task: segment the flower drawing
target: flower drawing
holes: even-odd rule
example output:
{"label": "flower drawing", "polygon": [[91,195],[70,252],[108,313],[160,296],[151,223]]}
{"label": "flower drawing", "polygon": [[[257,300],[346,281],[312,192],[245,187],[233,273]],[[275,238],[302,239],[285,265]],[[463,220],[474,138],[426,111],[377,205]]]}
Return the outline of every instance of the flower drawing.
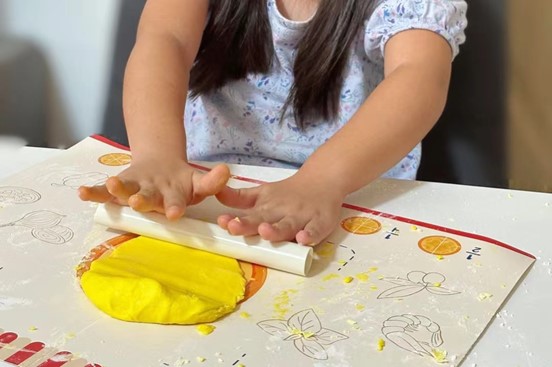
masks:
{"label": "flower drawing", "polygon": [[287,320],[274,319],[261,321],[257,325],[266,332],[271,335],[279,338],[284,341],[291,341],[299,352],[310,358],[318,360],[327,360],[329,356],[326,349],[329,345],[341,340],[349,338],[342,334],[332,330],[324,328],[315,312],[311,309],[307,309],[296,313]]}

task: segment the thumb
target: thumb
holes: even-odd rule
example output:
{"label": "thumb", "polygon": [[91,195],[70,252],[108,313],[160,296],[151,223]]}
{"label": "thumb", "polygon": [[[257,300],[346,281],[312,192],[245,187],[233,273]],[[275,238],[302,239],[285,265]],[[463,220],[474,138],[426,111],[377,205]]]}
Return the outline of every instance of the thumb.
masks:
{"label": "thumb", "polygon": [[229,207],[240,209],[247,209],[252,207],[255,205],[258,195],[259,191],[259,187],[249,188],[236,189],[225,186],[220,192],[216,194],[216,198],[223,204]]}
{"label": "thumb", "polygon": [[221,164],[211,169],[210,171],[204,174],[196,173],[193,176],[193,195],[192,204],[200,202],[207,196],[215,195],[223,189],[230,178],[230,172],[228,166]]}

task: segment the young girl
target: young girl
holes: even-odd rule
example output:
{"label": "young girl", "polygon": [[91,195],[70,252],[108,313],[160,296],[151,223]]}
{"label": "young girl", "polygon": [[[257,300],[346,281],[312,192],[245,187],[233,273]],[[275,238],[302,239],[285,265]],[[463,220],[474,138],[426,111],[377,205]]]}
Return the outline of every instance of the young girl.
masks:
{"label": "young girl", "polygon": [[[259,235],[270,241],[292,240],[310,246],[321,241],[337,226],[341,204],[346,196],[381,176],[414,180],[421,156],[420,142],[439,118],[445,104],[451,70],[451,62],[464,38],[466,2],[459,0],[148,0],[141,19],[137,41],[127,66],[124,93],[124,113],[133,157],[131,166],[99,187],[81,187],[81,199],[100,202],[113,201],[140,211],[158,211],[173,219],[182,217],[186,207],[214,194],[225,205],[246,210],[243,217],[221,216],[217,223],[234,235]],[[188,166],[188,160],[204,160],[267,166],[300,168],[291,178],[249,189],[236,190],[226,187],[230,170],[222,163],[205,175]]]}

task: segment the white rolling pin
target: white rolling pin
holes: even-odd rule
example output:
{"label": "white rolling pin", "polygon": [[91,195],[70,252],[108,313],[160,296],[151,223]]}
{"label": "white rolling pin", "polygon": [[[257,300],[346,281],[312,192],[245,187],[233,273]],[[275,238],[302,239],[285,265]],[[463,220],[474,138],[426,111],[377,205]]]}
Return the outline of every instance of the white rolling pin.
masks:
{"label": "white rolling pin", "polygon": [[108,203],[106,204],[99,204],[94,217],[95,222],[115,229],[129,232],[206,251],[284,271],[295,274],[306,276],[312,264],[313,256],[313,248],[290,242],[272,242],[261,239],[260,236],[233,236],[215,224],[191,218],[182,218],[177,221],[168,221],[164,215],[156,213],[139,213],[128,207]]}

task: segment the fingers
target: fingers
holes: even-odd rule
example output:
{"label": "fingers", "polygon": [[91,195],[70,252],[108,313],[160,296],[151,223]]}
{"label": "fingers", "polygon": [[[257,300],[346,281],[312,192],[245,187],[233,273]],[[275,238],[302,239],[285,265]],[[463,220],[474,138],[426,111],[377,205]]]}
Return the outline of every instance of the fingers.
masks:
{"label": "fingers", "polygon": [[91,187],[83,186],[79,187],[78,192],[79,198],[84,201],[90,201],[102,203],[110,201],[115,201],[121,203],[126,203],[130,195],[134,194],[139,188],[137,184],[131,183],[126,183],[120,178],[115,176],[109,178],[104,185]]}
{"label": "fingers", "polygon": [[129,197],[128,204],[131,208],[139,212],[152,212],[152,211],[164,214],[170,220],[176,220],[183,216],[186,208],[186,201],[184,195],[177,189],[166,187],[162,189],[152,186],[144,186],[135,194]]}
{"label": "fingers", "polygon": [[228,187],[224,187],[217,195],[216,193],[216,198],[223,204],[230,207],[240,209],[246,209],[251,208],[255,205],[257,201],[258,195],[261,189],[260,187],[248,188],[236,189]]}
{"label": "fingers", "polygon": [[265,240],[274,242],[287,241],[295,241],[302,245],[313,246],[323,241],[331,232],[336,227],[329,217],[316,217],[310,220],[306,217],[302,219],[296,216],[288,216],[270,221],[263,220],[259,215],[250,215],[238,217],[227,215],[221,215],[217,221],[219,225],[233,235],[241,235],[245,236],[258,235]]}
{"label": "fingers", "polygon": [[100,186],[95,186],[91,187],[83,186],[79,187],[78,191],[78,195],[81,200],[85,201],[89,201],[103,203],[110,201],[112,198],[112,196],[104,185]]}
{"label": "fingers", "polygon": [[313,246],[323,241],[331,232],[335,226],[329,218],[315,216],[305,224],[303,221],[293,217],[287,217],[277,223],[270,225],[267,223],[259,225],[259,233],[264,239],[272,241],[290,241],[294,240],[299,244],[309,246]]}
{"label": "fingers", "polygon": [[128,205],[133,209],[139,212],[151,212],[149,211],[163,212],[164,207],[163,204],[163,199],[160,193],[156,190],[152,190],[143,188],[138,193],[134,194],[128,198]]}
{"label": "fingers", "polygon": [[126,202],[129,198],[131,196],[137,193],[141,189],[138,183],[131,181],[125,181],[119,177],[113,176],[114,177],[109,177],[105,184],[106,187],[110,194],[117,199],[122,202]]}
{"label": "fingers", "polygon": [[275,242],[280,241],[290,241],[295,239],[297,232],[301,229],[301,224],[297,223],[295,218],[291,217],[287,217],[273,224],[269,223],[261,223],[258,227],[259,234],[262,238],[266,240]]}
{"label": "fingers", "polygon": [[318,221],[313,220],[306,225],[302,230],[298,231],[295,237],[296,241],[300,244],[310,246],[314,246],[322,241],[332,232],[327,230],[329,228],[333,229],[333,227],[325,225]]}
{"label": "fingers", "polygon": [[191,203],[192,205],[202,200],[207,196],[215,195],[224,189],[230,177],[230,172],[228,166],[221,164],[216,166],[207,173],[201,174],[195,171],[193,178],[193,183],[194,187],[193,192],[193,197]]}
{"label": "fingers", "polygon": [[179,192],[171,191],[164,194],[163,199],[163,203],[165,215],[169,220],[176,220],[180,218],[184,215],[186,209],[186,205],[185,196]]}
{"label": "fingers", "polygon": [[261,217],[256,216],[245,216],[241,217],[235,217],[227,223],[227,230],[230,234],[235,235],[240,235],[247,236],[256,235],[259,233],[258,226],[263,222]]}
{"label": "fingers", "polygon": [[227,214],[223,214],[225,215],[222,215],[217,218],[217,222],[220,227],[226,230],[228,230],[228,223],[238,217],[231,215]]}

